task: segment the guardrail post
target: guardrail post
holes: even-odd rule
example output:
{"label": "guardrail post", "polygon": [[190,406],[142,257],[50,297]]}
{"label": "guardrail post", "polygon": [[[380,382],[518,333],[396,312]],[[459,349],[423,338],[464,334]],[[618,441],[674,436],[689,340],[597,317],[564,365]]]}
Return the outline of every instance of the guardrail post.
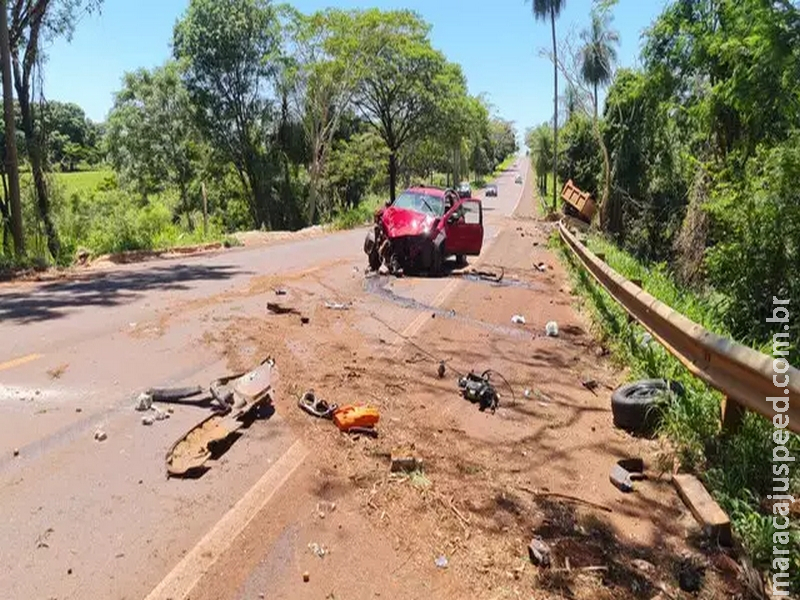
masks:
{"label": "guardrail post", "polygon": [[736,433],[740,428],[746,411],[745,407],[727,396],[723,401],[722,412],[722,427],[723,433],[730,434]]}

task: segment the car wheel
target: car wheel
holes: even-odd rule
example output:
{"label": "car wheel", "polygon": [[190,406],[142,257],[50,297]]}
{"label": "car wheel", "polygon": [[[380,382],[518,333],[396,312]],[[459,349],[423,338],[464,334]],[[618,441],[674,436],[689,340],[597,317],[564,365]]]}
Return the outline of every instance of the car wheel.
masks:
{"label": "car wheel", "polygon": [[443,251],[441,246],[434,246],[431,257],[431,262],[429,272],[430,277],[440,277],[443,273]]}
{"label": "car wheel", "polygon": [[663,411],[663,399],[670,391],[681,396],[684,392],[683,387],[677,382],[668,383],[664,380],[656,379],[642,380],[623,385],[613,392],[611,400],[614,426],[633,433],[647,434],[652,433],[659,422]]}

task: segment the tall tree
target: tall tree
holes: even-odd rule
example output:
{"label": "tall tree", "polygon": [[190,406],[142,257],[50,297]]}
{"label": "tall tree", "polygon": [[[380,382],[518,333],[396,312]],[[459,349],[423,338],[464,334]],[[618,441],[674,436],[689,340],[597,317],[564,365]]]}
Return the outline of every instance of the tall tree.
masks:
{"label": "tall tree", "polygon": [[612,17],[606,12],[593,11],[591,26],[580,34],[584,44],[581,53],[582,64],[581,69],[581,75],[585,82],[593,87],[594,97],[594,118],[598,117],[598,86],[608,84],[611,80],[613,67],[617,59],[617,52],[616,47],[619,43],[619,34],[610,27]]}
{"label": "tall tree", "polygon": [[185,214],[189,230],[195,227],[191,218],[192,205],[189,195],[189,188],[196,175],[201,143],[194,126],[193,111],[188,94],[181,80],[177,64],[172,62],[151,71],[143,69],[125,74],[123,88],[116,95],[114,106],[109,116],[107,139],[112,163],[125,182],[132,183],[144,198],[151,193],[164,190],[167,184],[174,186],[180,194],[180,210]]}
{"label": "tall tree", "polygon": [[8,209],[11,225],[15,253],[18,258],[25,255],[25,243],[21,207],[20,186],[16,145],[16,131],[11,69],[11,54],[6,0],[0,0],[0,57],[2,61],[3,103],[4,108],[6,172],[8,176]]}
{"label": "tall tree", "polygon": [[429,26],[415,13],[405,10],[384,12],[373,9],[361,13],[362,27],[373,33],[365,40],[366,68],[354,101],[361,113],[379,133],[389,149],[389,167],[390,195],[392,202],[396,196],[399,153],[405,144],[421,138],[430,125],[435,113],[436,83],[446,64],[443,55],[432,48],[429,38]]}
{"label": "tall tree", "polygon": [[[545,21],[549,19],[551,24],[553,51],[554,75],[554,92],[553,145],[553,169],[554,183],[557,179],[558,173],[558,159],[557,155],[558,141],[558,56],[556,29],[556,20],[566,3],[566,0],[532,0],[532,8],[535,19]],[[554,185],[553,194],[553,211],[557,210],[558,191],[556,185]]]}
{"label": "tall tree", "polygon": [[41,45],[60,37],[71,37],[80,14],[97,9],[102,5],[102,0],[16,0],[10,8],[9,36],[15,86],[21,115],[21,123],[25,136],[26,145],[35,187],[39,217],[43,223],[49,251],[53,258],[58,258],[60,251],[60,243],[55,225],[51,215],[49,194],[45,174],[45,164],[44,140],[41,127],[37,127],[33,107],[33,94],[32,83],[34,72],[41,62]]}
{"label": "tall tree", "polygon": [[286,9],[289,14],[289,42],[293,65],[290,67],[292,95],[296,111],[300,117],[310,149],[308,221],[314,222],[321,198],[322,178],[333,143],[333,139],[345,111],[349,110],[363,70],[365,45],[363,39],[372,32],[362,29],[363,22],[354,11],[329,9],[307,16],[291,9]]}
{"label": "tall tree", "polygon": [[275,110],[275,82],[280,66],[280,40],[278,34],[278,21],[273,7],[268,0],[192,0],[185,14],[175,27],[173,45],[175,58],[182,62],[185,67],[183,78],[193,102],[197,106],[200,125],[215,147],[223,149],[237,170],[242,184],[248,193],[251,215],[256,226],[272,227],[281,223],[284,209],[276,203],[273,188],[277,168],[271,155]]}

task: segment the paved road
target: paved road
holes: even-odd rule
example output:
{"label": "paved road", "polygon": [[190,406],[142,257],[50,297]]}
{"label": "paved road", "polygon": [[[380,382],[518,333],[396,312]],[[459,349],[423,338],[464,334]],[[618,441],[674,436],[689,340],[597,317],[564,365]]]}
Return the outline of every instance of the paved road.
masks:
{"label": "paved road", "polygon": [[[217,348],[204,337],[234,315],[261,314],[269,278],[345,265],[363,267],[365,260],[362,251],[363,229],[261,248],[236,249],[216,254],[125,267],[83,281],[25,284],[0,289],[0,490],[0,565],[0,589],[4,600],[43,598],[143,598],[254,483],[293,445],[293,436],[277,415],[267,427],[252,427],[215,466],[215,476],[189,481],[165,481],[163,459],[166,448],[204,414],[202,408],[179,408],[170,420],[145,428],[132,407],[137,393],[150,386],[203,383],[227,372]],[[514,183],[514,169],[499,178],[500,196],[486,201],[487,243],[496,234],[500,218],[512,214],[523,187]],[[413,291],[422,299],[435,297],[447,283],[430,279]],[[92,439],[99,428],[109,436],[103,443]],[[520,160],[520,172],[527,173],[528,161]],[[405,313],[398,312],[394,318],[409,320]]]}

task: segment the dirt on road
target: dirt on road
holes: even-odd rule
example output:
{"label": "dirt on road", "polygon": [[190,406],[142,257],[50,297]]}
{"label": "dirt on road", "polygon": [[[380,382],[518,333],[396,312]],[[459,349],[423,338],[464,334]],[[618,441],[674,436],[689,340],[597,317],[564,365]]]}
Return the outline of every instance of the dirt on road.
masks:
{"label": "dirt on road", "polygon": [[[743,595],[733,558],[698,541],[695,522],[677,497],[667,475],[657,472],[658,442],[634,438],[612,428],[609,396],[622,379],[593,340],[564,271],[547,245],[554,224],[536,221],[526,201],[473,267],[505,269],[500,285],[451,274],[445,287],[431,298],[424,279],[365,278],[361,269],[340,263],[290,279],[266,277],[255,284],[260,290],[285,289],[275,300],[309,318],[305,325],[298,314],[241,316],[203,339],[225,356],[231,371],[246,370],[268,355],[275,357],[281,377],[276,410],[311,451],[311,457],[217,562],[191,594],[192,600],[271,598],[586,598],[731,598]],[[368,404],[380,409],[379,438],[348,437],[329,421],[310,417],[296,406],[304,391],[312,390],[331,404]],[[496,413],[482,411],[458,395],[457,376],[492,369],[501,399]],[[637,482],[635,493],[623,494],[609,483],[608,473],[617,459],[641,455],[648,466],[648,480]],[[551,566],[545,569],[530,564],[528,545],[536,536],[551,548]],[[398,451],[419,458],[421,467],[409,473],[391,473],[391,456]],[[548,321],[558,322],[559,337],[545,335]],[[327,309],[325,301],[348,303],[348,310]],[[593,392],[582,384],[589,378],[599,383]],[[446,376],[438,378],[439,361],[445,361]],[[525,325],[511,323],[516,314],[525,316]]]}

